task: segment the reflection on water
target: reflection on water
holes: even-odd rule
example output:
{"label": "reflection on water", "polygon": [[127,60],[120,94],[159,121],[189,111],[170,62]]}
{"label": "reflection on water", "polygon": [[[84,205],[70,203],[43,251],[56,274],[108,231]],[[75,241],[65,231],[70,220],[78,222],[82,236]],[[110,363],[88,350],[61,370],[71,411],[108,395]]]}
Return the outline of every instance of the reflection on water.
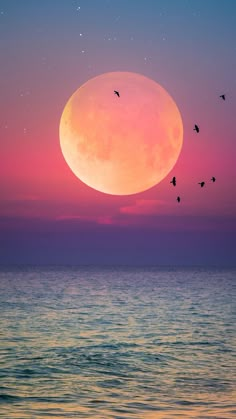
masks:
{"label": "reflection on water", "polygon": [[235,391],[235,317],[232,312],[235,305],[235,271],[191,269],[125,268],[36,268],[6,269],[0,273],[1,348],[0,369],[0,417],[5,418],[108,418],[125,419],[134,418],[155,419],[164,418],[236,418]]}

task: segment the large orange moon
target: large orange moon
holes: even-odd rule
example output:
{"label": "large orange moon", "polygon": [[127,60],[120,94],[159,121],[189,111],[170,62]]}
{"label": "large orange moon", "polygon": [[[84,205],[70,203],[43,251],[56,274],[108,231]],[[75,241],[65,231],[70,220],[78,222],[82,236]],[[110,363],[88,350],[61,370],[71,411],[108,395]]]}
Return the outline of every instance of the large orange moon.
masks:
{"label": "large orange moon", "polygon": [[[62,152],[67,163],[75,175],[87,185],[101,192],[114,195],[126,195],[133,194],[147,190],[157,184],[167,176],[174,166],[179,156],[183,141],[183,126],[180,112],[176,104],[168,92],[156,82],[142,75],[129,72],[110,72],[98,76],[89,80],[75,91],[66,104],[60,120],[60,143]],[[114,94],[114,90],[119,91],[120,97]]]}

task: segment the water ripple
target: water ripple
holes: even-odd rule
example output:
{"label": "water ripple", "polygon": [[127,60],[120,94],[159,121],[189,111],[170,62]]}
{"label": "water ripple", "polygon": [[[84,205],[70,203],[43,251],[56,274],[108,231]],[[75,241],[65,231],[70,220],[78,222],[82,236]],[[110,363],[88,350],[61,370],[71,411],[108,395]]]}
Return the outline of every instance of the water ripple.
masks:
{"label": "water ripple", "polygon": [[0,388],[0,417],[24,419],[55,418],[137,419],[218,418],[231,419],[236,416],[235,391],[236,336],[235,331],[235,271],[225,270],[181,269],[133,268],[57,267],[45,269],[35,267],[23,269],[10,269],[0,272],[0,302],[1,316],[0,377],[2,384]]}

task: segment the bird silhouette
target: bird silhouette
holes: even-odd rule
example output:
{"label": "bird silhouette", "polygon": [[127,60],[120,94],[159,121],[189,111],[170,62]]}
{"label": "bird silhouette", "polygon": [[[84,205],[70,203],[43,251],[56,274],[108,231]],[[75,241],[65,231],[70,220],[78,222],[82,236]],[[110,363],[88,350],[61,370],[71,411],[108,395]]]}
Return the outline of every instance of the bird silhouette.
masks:
{"label": "bird silhouette", "polygon": [[197,183],[201,185],[201,188],[204,187],[205,183],[204,181]]}
{"label": "bird silhouette", "polygon": [[120,95],[118,91],[114,90],[114,94],[118,96],[116,97],[120,97]]}
{"label": "bird silhouette", "polygon": [[200,130],[199,129],[198,124],[197,126],[195,123],[194,127],[193,131],[194,129],[198,134]]}
{"label": "bird silhouette", "polygon": [[170,180],[170,183],[172,183],[174,187],[175,185],[176,187],[176,177],[173,177],[171,182]]}
{"label": "bird silhouette", "polygon": [[216,180],[217,179],[213,176],[211,179],[212,182],[214,183]]}
{"label": "bird silhouette", "polygon": [[221,99],[225,101],[225,96],[227,95],[223,94],[218,97],[223,98]]}
{"label": "bird silhouette", "polygon": [[178,195],[177,200],[179,204],[180,201],[180,197]]}

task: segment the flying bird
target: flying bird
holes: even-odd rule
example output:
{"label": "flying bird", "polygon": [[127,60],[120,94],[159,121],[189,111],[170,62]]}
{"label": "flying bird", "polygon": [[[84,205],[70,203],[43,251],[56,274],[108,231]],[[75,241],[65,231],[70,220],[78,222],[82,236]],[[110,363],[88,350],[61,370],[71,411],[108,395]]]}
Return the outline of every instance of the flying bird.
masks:
{"label": "flying bird", "polygon": [[225,94],[223,94],[218,97],[223,98],[221,99],[225,101],[225,100]]}
{"label": "flying bird", "polygon": [[195,123],[194,127],[193,131],[194,129],[198,134],[200,130],[199,129],[198,124],[197,126]]}
{"label": "flying bird", "polygon": [[205,183],[204,181],[197,183],[201,185],[201,188],[204,187]]}
{"label": "flying bird", "polygon": [[179,204],[180,201],[180,197],[178,195],[177,200]]}
{"label": "flying bird", "polygon": [[176,187],[176,177],[173,177],[171,182],[170,180],[170,183],[172,183],[174,187],[175,185]]}
{"label": "flying bird", "polygon": [[212,182],[214,183],[216,180],[217,179],[213,176],[211,179]]}
{"label": "flying bird", "polygon": [[114,94],[118,96],[116,97],[120,97],[120,95],[118,91],[114,90]]}

